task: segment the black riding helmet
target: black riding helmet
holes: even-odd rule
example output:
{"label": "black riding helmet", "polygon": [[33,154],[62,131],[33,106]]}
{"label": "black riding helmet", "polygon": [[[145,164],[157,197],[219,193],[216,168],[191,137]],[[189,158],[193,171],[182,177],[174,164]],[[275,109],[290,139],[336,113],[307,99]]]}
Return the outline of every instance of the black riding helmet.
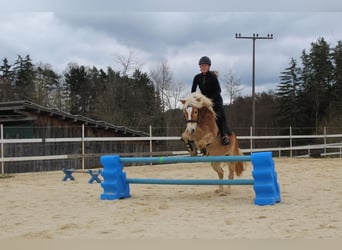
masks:
{"label": "black riding helmet", "polygon": [[199,61],[199,65],[204,64],[206,64],[211,65],[211,61],[209,57],[205,56],[201,57]]}

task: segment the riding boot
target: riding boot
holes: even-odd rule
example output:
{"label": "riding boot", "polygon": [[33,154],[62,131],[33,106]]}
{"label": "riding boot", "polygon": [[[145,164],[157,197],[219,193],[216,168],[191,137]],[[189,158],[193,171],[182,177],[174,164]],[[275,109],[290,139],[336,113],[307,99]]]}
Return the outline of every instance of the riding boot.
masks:
{"label": "riding boot", "polygon": [[226,122],[225,114],[223,108],[223,106],[219,105],[216,106],[214,106],[217,117],[216,123],[218,127],[221,137],[221,141],[222,145],[229,145],[230,143],[230,137],[232,134],[231,128],[227,127]]}
{"label": "riding boot", "polygon": [[219,132],[221,136],[221,141],[222,145],[229,145],[230,143],[230,135],[232,134],[230,129],[225,126],[226,125],[219,121],[217,123],[219,130]]}

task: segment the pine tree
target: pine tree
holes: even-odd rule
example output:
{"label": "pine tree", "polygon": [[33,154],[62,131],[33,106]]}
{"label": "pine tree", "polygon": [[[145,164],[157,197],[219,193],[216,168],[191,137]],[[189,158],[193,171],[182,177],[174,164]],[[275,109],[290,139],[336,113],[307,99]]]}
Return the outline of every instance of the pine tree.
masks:
{"label": "pine tree", "polygon": [[342,41],[340,40],[334,49],[332,54],[334,66],[334,82],[331,88],[329,114],[328,121],[331,125],[340,126],[342,123]]}
{"label": "pine tree", "polygon": [[279,85],[277,86],[276,95],[276,110],[277,122],[279,126],[297,126],[300,119],[299,116],[300,109],[299,107],[298,98],[300,83],[300,68],[297,67],[297,63],[295,59],[291,58],[289,65],[290,66],[284,70],[286,71],[281,72],[280,81]]}
{"label": "pine tree", "polygon": [[114,86],[113,82],[115,81],[116,75],[112,68],[108,67],[107,72],[103,71],[105,70],[100,69],[99,74],[99,83],[97,87],[97,90],[99,94],[96,96],[96,118],[104,120],[108,122],[114,123],[115,119],[113,118],[116,116],[115,111],[116,107],[114,95],[115,89],[114,91]]}
{"label": "pine tree", "polygon": [[134,72],[131,79],[132,83],[132,94],[130,106],[132,109],[131,115],[136,118],[133,120],[134,124],[132,124],[135,128],[143,127],[147,128],[150,124],[161,125],[162,111],[161,101],[159,99],[155,89],[152,81],[149,77],[147,73],[144,73],[137,69]]}
{"label": "pine tree", "polygon": [[69,111],[70,113],[75,114],[86,115],[87,108],[85,104],[88,97],[84,91],[87,87],[88,76],[86,70],[84,66],[79,66],[76,64],[69,64],[67,70],[64,75],[65,79],[65,89]]}
{"label": "pine tree", "polygon": [[99,82],[100,77],[99,72],[96,67],[88,68],[82,65],[80,66],[76,64],[69,64],[67,70],[64,74],[64,89],[66,100],[69,112],[73,114],[77,114],[91,117],[96,119],[97,115],[97,107],[96,102],[99,92],[97,89]]}
{"label": "pine tree", "polygon": [[15,91],[13,87],[13,81],[14,73],[12,69],[12,65],[10,65],[7,58],[3,58],[3,65],[0,66],[0,102],[11,101],[14,99]]}
{"label": "pine tree", "polygon": [[14,66],[14,70],[15,76],[14,82],[16,93],[16,98],[19,99],[28,100],[32,101],[34,98],[35,85],[34,82],[35,77],[34,66],[31,59],[29,55],[27,55],[24,59],[19,55],[16,61],[13,66]]}
{"label": "pine tree", "polygon": [[302,103],[304,112],[307,116],[306,125],[308,126],[315,127],[317,134],[317,129],[320,121],[326,116],[329,105],[329,95],[333,80],[333,67],[331,59],[330,48],[329,44],[322,37],[315,43],[312,42],[310,52],[307,56],[304,50],[302,57],[303,65],[302,77],[303,81],[302,90]]}

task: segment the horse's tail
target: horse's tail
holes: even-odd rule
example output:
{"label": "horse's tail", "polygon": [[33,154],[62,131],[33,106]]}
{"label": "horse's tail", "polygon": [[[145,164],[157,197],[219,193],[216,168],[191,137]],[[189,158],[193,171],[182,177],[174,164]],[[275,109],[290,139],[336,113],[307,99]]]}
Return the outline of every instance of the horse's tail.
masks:
{"label": "horse's tail", "polygon": [[[246,163],[244,162],[236,162],[235,169],[235,173],[238,177],[239,176],[243,173],[242,172],[246,170]],[[243,155],[243,152],[239,149],[241,148],[237,148],[237,155]]]}

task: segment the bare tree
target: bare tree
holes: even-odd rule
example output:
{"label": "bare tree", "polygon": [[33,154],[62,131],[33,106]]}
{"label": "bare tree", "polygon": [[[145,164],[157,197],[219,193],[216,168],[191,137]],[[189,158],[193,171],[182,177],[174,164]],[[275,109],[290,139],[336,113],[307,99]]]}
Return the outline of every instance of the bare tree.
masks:
{"label": "bare tree", "polygon": [[177,109],[177,107],[180,101],[182,95],[185,90],[184,88],[184,84],[181,82],[177,81],[172,84],[167,92],[168,101],[167,105],[169,109]]}
{"label": "bare tree", "polygon": [[117,57],[116,63],[121,70],[119,70],[121,74],[121,75],[126,76],[136,69],[141,69],[143,65],[142,63],[139,63],[137,58],[135,55],[133,50],[130,50],[128,57],[120,55],[118,56]]}
{"label": "bare tree", "polygon": [[236,77],[231,69],[229,69],[227,74],[224,75],[224,81],[223,79],[225,89],[228,93],[229,97],[229,102],[231,105],[234,101],[239,95],[242,90],[242,89],[240,86],[240,79]]}
{"label": "bare tree", "polygon": [[151,71],[150,73],[150,77],[151,79],[154,83],[156,87],[159,94],[160,94],[162,103],[162,107],[164,111],[168,108],[171,108],[170,95],[170,89],[172,88],[173,82],[173,75],[168,64],[166,59],[163,59],[158,66],[157,69]]}

